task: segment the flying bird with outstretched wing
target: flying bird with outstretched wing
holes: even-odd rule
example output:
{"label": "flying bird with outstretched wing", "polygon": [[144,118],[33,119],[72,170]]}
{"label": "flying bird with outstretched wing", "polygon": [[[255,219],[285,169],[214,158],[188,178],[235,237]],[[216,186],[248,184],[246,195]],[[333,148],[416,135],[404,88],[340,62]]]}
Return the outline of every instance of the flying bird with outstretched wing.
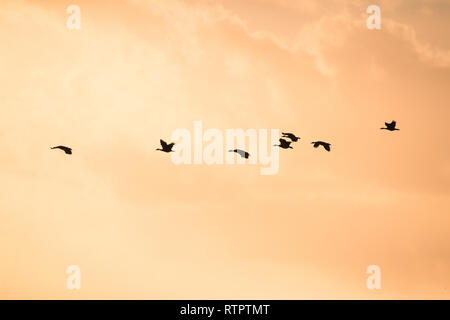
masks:
{"label": "flying bird with outstretched wing", "polygon": [[401,130],[396,128],[396,120],[395,122],[394,120],[390,123],[385,122],[386,127],[382,128],[379,129],[384,130],[382,129],[386,130],[391,131]]}
{"label": "flying bird with outstretched wing", "polygon": [[163,148],[157,148],[156,150],[169,153],[170,152],[175,152],[172,149],[175,144],[176,143],[173,143],[167,144],[164,140],[160,139],[160,143],[162,147]]}
{"label": "flying bird with outstretched wing", "polygon": [[311,143],[314,145],[314,148],[319,148],[317,147],[322,146],[325,150],[329,152],[331,149],[330,147],[331,145],[332,144],[328,143],[321,141],[316,141]]}
{"label": "flying bird with outstretched wing", "polygon": [[279,139],[280,144],[276,145],[273,146],[279,146],[280,148],[287,149],[289,148],[294,149],[289,145],[293,142],[292,141],[288,141],[282,138]]}
{"label": "flying bird with outstretched wing", "polygon": [[284,138],[289,138],[292,142],[296,142],[300,139],[302,138],[295,136],[295,134],[291,133],[286,133],[282,132],[283,139]]}
{"label": "flying bird with outstretched wing", "polygon": [[243,150],[239,149],[233,149],[235,150],[230,150],[227,152],[234,152],[238,154],[243,158],[249,158],[250,154],[247,152]]}
{"label": "flying bird with outstretched wing", "polygon": [[72,154],[72,149],[68,147],[64,146],[60,146],[62,145],[59,146],[51,147],[51,149],[59,149],[63,150],[66,154]]}

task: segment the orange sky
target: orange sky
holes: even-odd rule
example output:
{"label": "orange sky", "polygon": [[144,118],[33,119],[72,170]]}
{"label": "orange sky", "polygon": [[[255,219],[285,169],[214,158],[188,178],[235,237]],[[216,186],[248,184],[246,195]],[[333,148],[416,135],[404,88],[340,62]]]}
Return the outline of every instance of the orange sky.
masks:
{"label": "orange sky", "polygon": [[[450,165],[448,143],[450,64],[450,3],[445,0],[377,0],[382,12],[381,31],[366,29],[366,8],[374,2],[363,0],[290,1],[286,0],[226,0],[208,1],[174,0],[76,0],[72,1],[4,0],[0,2],[0,111],[0,299],[71,299],[88,298],[202,299],[406,298],[450,298]],[[201,120],[204,128],[282,129],[303,137],[291,150],[281,150],[279,173],[264,177],[255,165],[174,165],[168,155],[155,151],[161,138],[168,140],[176,128],[192,129],[194,120]],[[68,265],[80,265],[82,290],[67,290],[65,272]],[[366,267],[373,264],[381,266],[381,290],[366,289]],[[81,30],[68,30],[66,7],[72,3],[81,7]],[[333,148],[330,153],[312,148],[310,141],[329,141]],[[379,131],[385,121],[397,120],[400,132]],[[74,149],[72,157],[48,148],[61,143]]]}

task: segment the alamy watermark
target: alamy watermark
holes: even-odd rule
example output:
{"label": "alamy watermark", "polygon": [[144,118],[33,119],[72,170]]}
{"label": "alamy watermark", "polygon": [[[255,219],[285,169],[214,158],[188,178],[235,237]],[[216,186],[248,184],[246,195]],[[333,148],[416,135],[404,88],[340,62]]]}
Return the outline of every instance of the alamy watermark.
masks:
{"label": "alamy watermark", "polygon": [[79,6],[77,5],[69,5],[66,10],[66,13],[70,15],[67,20],[66,25],[69,30],[79,30],[81,27],[81,10]]}
{"label": "alamy watermark", "polygon": [[367,267],[366,273],[371,275],[367,278],[366,283],[366,285],[368,289],[372,290],[377,289],[377,290],[381,289],[381,270],[379,266],[375,265],[371,265]]}
{"label": "alamy watermark", "polygon": [[72,290],[76,289],[77,290],[81,289],[81,270],[79,266],[77,265],[71,265],[67,267],[66,272],[70,276],[67,278],[66,285],[67,289]]}
{"label": "alamy watermark", "polygon": [[377,29],[375,30],[380,30],[381,28],[381,10],[379,6],[375,5],[371,5],[367,8],[366,12],[367,14],[371,14],[366,21],[367,28],[370,30]]}
{"label": "alamy watermark", "polygon": [[170,139],[176,143],[176,151],[171,153],[171,158],[174,164],[205,164],[210,165],[215,164],[219,165],[226,164],[247,164],[254,165],[258,164],[261,166],[260,171],[261,175],[273,175],[277,173],[279,168],[279,148],[273,145],[279,141],[279,129],[227,129],[223,131],[214,128],[210,128],[203,131],[203,124],[201,119],[193,122],[193,131],[184,128],[180,128],[173,131]]}

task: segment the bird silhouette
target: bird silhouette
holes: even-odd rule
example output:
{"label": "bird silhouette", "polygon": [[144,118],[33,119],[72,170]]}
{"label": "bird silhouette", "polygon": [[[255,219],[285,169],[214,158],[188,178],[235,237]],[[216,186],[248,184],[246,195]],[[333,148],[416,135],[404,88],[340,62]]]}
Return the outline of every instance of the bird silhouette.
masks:
{"label": "bird silhouette", "polygon": [[330,147],[331,145],[332,144],[321,141],[316,141],[311,143],[314,144],[314,148],[318,148],[319,146],[323,146],[323,148],[329,152],[330,151]]}
{"label": "bird silhouette", "polygon": [[59,149],[63,150],[66,154],[72,154],[72,149],[68,147],[64,146],[54,146],[56,147],[51,147],[51,149]]}
{"label": "bird silhouette", "polygon": [[286,137],[290,139],[292,140],[290,141],[296,142],[300,139],[302,138],[295,136],[295,134],[291,133],[286,133],[282,132],[283,138],[287,138]]}
{"label": "bird silhouette", "polygon": [[401,130],[396,128],[396,120],[395,122],[394,120],[390,123],[385,122],[386,127],[385,128],[381,128],[379,129],[383,129],[391,131],[399,130]]}
{"label": "bird silhouette", "polygon": [[172,143],[168,144],[164,141],[161,139],[160,138],[160,143],[162,147],[162,150],[161,148],[157,148],[156,150],[165,152],[169,153],[170,152],[175,152],[172,149],[175,144],[176,143]]}
{"label": "bird silhouette", "polygon": [[233,149],[235,150],[230,150],[227,152],[234,152],[238,154],[242,157],[247,159],[250,155],[249,153],[243,150],[237,149]]}
{"label": "bird silhouette", "polygon": [[280,148],[287,149],[289,148],[294,149],[290,146],[291,142],[292,141],[288,141],[282,138],[279,139],[280,144],[278,145],[273,145],[275,146],[279,146]]}

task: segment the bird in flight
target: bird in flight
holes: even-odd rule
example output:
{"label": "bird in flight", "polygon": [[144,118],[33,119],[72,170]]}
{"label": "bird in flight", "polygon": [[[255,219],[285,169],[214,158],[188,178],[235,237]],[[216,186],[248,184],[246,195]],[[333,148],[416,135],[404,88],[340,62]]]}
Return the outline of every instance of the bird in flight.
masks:
{"label": "bird in flight", "polygon": [[175,152],[172,149],[175,144],[176,143],[172,143],[168,144],[164,141],[161,139],[160,138],[160,143],[162,147],[162,150],[161,148],[157,148],[156,150],[165,152],[169,153],[170,152]]}
{"label": "bird in flight", "polygon": [[51,147],[51,149],[59,149],[63,150],[66,154],[72,154],[72,149],[68,147],[64,146],[54,146],[56,147]]}
{"label": "bird in flight", "polygon": [[331,145],[332,144],[321,141],[315,141],[317,142],[312,142],[313,145],[314,143],[314,148],[318,148],[319,146],[323,146],[323,148],[329,152],[330,151],[330,147]]}
{"label": "bird in flight", "polygon": [[302,138],[295,136],[295,134],[291,133],[286,133],[282,132],[282,134],[283,138],[287,138],[291,139],[292,142],[296,142],[300,139]]}
{"label": "bird in flight", "polygon": [[280,148],[287,149],[289,148],[294,149],[290,146],[291,142],[292,141],[288,141],[282,138],[279,139],[280,144],[278,145],[273,145],[275,146],[279,146]]}
{"label": "bird in flight", "polygon": [[238,154],[242,157],[247,159],[250,155],[249,153],[243,150],[237,149],[233,149],[235,150],[229,150],[229,152],[234,152]]}
{"label": "bird in flight", "polygon": [[390,123],[385,122],[386,127],[385,128],[381,128],[379,129],[383,129],[391,131],[399,130],[401,130],[396,128],[396,120],[395,122],[394,120]]}

